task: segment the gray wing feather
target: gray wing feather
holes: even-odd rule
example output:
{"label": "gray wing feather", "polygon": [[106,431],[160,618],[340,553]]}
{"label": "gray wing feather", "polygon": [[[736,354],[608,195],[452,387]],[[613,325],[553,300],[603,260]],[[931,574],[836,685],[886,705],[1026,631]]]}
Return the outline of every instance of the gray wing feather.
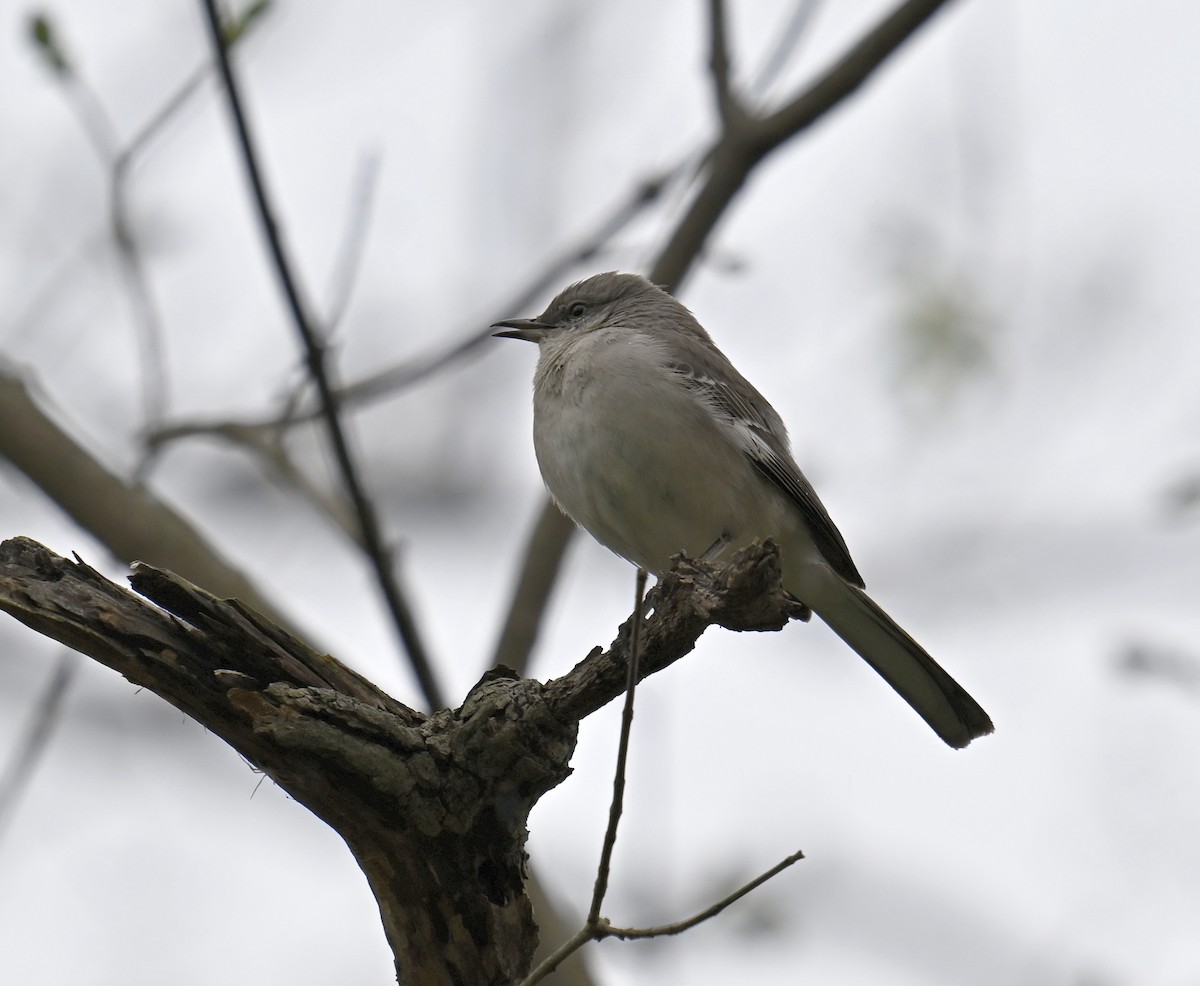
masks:
{"label": "gray wing feather", "polygon": [[741,445],[757,471],[786,495],[797,507],[819,550],[832,569],[846,581],[860,588],[865,584],[851,557],[844,540],[811,485],[795,464],[789,452],[785,427],[778,415],[766,400],[714,348],[713,352],[703,354],[709,359],[720,358],[724,375],[741,384],[740,388],[694,365],[674,360],[668,367],[678,375],[681,383],[736,431],[740,433]]}

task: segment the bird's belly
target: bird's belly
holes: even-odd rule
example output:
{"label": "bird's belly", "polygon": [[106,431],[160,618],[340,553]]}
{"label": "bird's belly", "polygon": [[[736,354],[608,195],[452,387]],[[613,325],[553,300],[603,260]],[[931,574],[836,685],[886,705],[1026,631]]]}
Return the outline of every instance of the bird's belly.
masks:
{"label": "bird's belly", "polygon": [[740,452],[690,405],[644,408],[636,419],[616,408],[602,408],[593,403],[571,408],[558,417],[552,430],[535,426],[535,448],[545,481],[560,508],[604,545],[634,563],[658,574],[670,568],[671,558],[681,552],[696,558],[721,541],[726,550],[736,549],[759,537],[781,535],[780,498],[774,497]]}

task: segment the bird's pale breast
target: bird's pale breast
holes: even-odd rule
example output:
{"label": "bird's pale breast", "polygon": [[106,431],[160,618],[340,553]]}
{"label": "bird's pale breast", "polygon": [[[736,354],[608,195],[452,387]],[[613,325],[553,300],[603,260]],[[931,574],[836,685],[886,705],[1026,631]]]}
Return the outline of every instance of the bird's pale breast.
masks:
{"label": "bird's pale breast", "polygon": [[783,534],[779,499],[747,465],[732,438],[667,370],[654,340],[617,329],[592,333],[559,351],[548,349],[539,368],[537,387],[559,392],[555,401],[549,391],[535,397],[534,443],[543,478],[560,507],[599,541],[627,559],[654,572],[664,572],[677,552],[698,556],[723,537],[736,549],[757,537]]}

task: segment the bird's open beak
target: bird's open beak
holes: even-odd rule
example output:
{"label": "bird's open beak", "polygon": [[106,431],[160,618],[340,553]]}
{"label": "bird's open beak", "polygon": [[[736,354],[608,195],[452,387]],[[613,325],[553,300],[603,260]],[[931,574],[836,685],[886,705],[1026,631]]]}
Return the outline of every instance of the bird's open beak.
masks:
{"label": "bird's open beak", "polygon": [[553,326],[543,323],[531,318],[514,318],[493,323],[492,328],[503,330],[494,332],[493,336],[511,338],[538,343],[550,332]]}

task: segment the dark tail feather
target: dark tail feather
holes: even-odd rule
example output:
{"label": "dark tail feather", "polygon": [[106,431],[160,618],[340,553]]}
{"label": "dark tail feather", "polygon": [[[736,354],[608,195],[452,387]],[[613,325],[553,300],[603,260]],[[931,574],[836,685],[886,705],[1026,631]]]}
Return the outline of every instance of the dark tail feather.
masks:
{"label": "dark tail feather", "polygon": [[934,659],[864,592],[831,573],[814,600],[808,592],[804,599],[824,621],[892,686],[950,747],[962,748],[976,738],[993,732],[993,724],[985,711]]}

